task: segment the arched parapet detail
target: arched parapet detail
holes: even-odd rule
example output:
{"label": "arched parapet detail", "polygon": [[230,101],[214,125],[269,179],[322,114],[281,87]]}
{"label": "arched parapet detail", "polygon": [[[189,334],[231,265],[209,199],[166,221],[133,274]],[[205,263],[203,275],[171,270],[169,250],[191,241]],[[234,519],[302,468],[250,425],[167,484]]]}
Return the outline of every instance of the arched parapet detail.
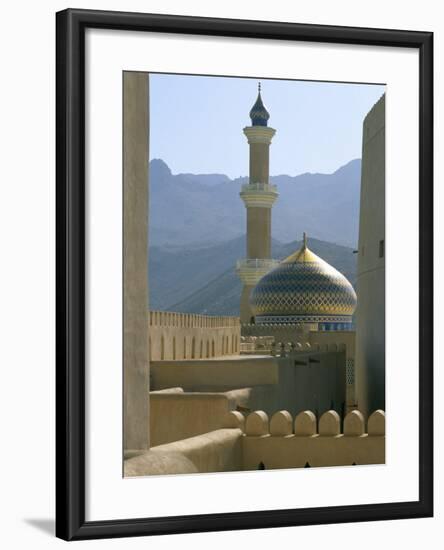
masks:
{"label": "arched parapet detail", "polygon": [[300,436],[312,436],[316,434],[316,415],[311,411],[307,410],[299,413],[296,417],[294,423],[294,431],[295,435]]}
{"label": "arched parapet detail", "polygon": [[285,436],[293,434],[293,420],[291,415],[287,410],[283,410],[275,413],[272,417],[270,423],[270,434],[273,436]]}
{"label": "arched parapet detail", "polygon": [[361,412],[357,410],[353,410],[345,416],[344,425],[344,435],[349,436],[362,436],[365,431],[365,423],[364,418]]}
{"label": "arched parapet detail", "polygon": [[269,422],[268,415],[263,411],[256,411],[250,414],[249,414],[246,420],[245,427],[246,435],[251,436],[263,436],[269,434]]}
{"label": "arched parapet detail", "polygon": [[243,433],[245,430],[245,417],[241,412],[237,411],[229,411],[226,416],[224,424],[225,428],[235,428],[240,429]]}
{"label": "arched parapet detail", "polygon": [[379,409],[373,412],[368,419],[368,436],[381,436],[385,435],[385,412]]}
{"label": "arched parapet detail", "polygon": [[329,410],[322,415],[319,421],[319,436],[336,436],[340,434],[340,418],[337,412],[333,410]]}

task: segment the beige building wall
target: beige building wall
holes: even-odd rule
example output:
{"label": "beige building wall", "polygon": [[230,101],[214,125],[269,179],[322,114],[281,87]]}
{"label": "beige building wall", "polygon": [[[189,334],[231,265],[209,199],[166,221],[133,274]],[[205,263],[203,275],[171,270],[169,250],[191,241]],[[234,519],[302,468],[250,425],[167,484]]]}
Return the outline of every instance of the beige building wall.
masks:
{"label": "beige building wall", "polygon": [[355,343],[356,335],[355,331],[325,331],[311,330],[300,325],[288,324],[279,324],[261,325],[247,324],[249,325],[242,325],[241,351],[246,350],[250,353],[254,353],[255,349],[254,345],[251,341],[252,337],[257,339],[257,351],[263,347],[263,340],[274,339],[274,345],[270,346],[269,343],[267,348],[270,353],[279,353],[283,344],[286,351],[292,346],[319,345],[323,350],[330,345],[345,346],[346,352],[346,375],[345,379],[346,387],[346,411],[348,412],[357,407],[355,391]]}
{"label": "beige building wall", "polygon": [[363,129],[363,145],[360,214],[357,287],[358,303],[356,314],[356,382],[358,407],[366,415],[373,409],[385,409],[385,198],[385,94],[375,105],[365,119]]}
{"label": "beige building wall", "polygon": [[239,354],[240,344],[240,322],[239,317],[220,316],[210,316],[159,311],[150,311],[149,316],[148,336],[150,353],[149,358],[153,361],[172,361],[188,359],[202,359],[235,355]]}
{"label": "beige building wall", "polygon": [[[346,411],[345,376],[345,348],[332,345],[320,350],[305,350],[289,352],[285,357],[266,357],[243,356],[236,358],[223,358],[214,360],[162,361],[151,362],[152,390],[160,390],[176,387],[182,388],[187,392],[238,392],[231,397],[236,400],[236,408],[244,412],[249,412],[256,409],[263,409],[270,415],[284,408],[294,414],[309,408],[320,414],[333,407],[341,415]],[[190,418],[194,418],[191,411]]]}
{"label": "beige building wall", "polygon": [[192,437],[225,427],[226,417],[229,411],[236,408],[236,400],[231,398],[229,393],[211,393],[207,392],[197,393],[184,392],[179,389],[174,392],[151,392],[150,397],[150,435],[151,445],[155,446]]}
{"label": "beige building wall", "polygon": [[355,385],[355,350],[356,332],[354,331],[310,331],[308,340],[310,344],[323,346],[332,344],[341,345],[345,345],[346,353],[346,412],[350,412],[353,409],[357,408]]}
{"label": "beige building wall", "polygon": [[124,71],[123,76],[123,214],[123,344],[124,404],[123,417],[124,449],[149,449],[149,373],[147,323],[148,284],[147,261],[148,172],[148,74]]}

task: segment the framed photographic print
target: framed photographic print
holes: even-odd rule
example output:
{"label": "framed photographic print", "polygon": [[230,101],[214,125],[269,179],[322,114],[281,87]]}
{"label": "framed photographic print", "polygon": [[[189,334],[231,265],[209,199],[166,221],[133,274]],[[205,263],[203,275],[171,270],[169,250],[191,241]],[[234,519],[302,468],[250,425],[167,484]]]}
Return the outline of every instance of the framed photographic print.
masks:
{"label": "framed photographic print", "polygon": [[433,33],[80,10],[57,13],[57,536],[66,540],[422,517],[433,512],[432,272],[433,260]]}

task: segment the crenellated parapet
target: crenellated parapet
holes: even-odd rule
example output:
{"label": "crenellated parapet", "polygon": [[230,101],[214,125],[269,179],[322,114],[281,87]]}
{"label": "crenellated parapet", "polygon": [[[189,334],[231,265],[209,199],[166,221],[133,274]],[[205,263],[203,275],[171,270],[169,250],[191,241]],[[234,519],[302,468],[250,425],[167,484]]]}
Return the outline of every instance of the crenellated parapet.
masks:
{"label": "crenellated parapet", "polygon": [[212,316],[188,313],[184,313],[167,311],[157,311],[153,310],[149,312],[149,326],[156,327],[200,328],[217,328],[240,327],[240,318],[233,316]]}
{"label": "crenellated parapet", "polygon": [[312,466],[331,466],[385,463],[385,413],[381,410],[374,411],[366,421],[361,412],[357,410],[349,412],[341,424],[341,418],[335,410],[328,410],[318,418],[312,411],[302,411],[294,417],[287,411],[278,411],[270,419],[264,411],[254,411],[246,417],[244,427],[240,422],[235,426],[244,431],[243,448],[244,470],[257,469],[259,464],[265,465],[263,469],[290,468]]}

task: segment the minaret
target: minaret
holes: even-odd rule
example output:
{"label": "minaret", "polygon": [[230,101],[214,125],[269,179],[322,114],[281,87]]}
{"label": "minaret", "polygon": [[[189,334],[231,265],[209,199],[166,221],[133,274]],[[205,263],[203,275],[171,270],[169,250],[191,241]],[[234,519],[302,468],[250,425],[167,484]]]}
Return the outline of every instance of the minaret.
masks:
{"label": "minaret", "polygon": [[249,174],[249,183],[242,186],[240,195],[245,205],[247,213],[247,242],[246,259],[237,261],[237,271],[243,283],[240,310],[241,323],[251,323],[253,319],[253,314],[249,304],[249,298],[251,290],[264,275],[280,263],[271,259],[271,209],[278,195],[277,188],[269,182],[269,150],[272,139],[276,131],[268,125],[269,114],[262,101],[260,82],[258,88],[258,97],[250,112],[251,126],[245,127],[243,131],[247,138],[250,149]]}

